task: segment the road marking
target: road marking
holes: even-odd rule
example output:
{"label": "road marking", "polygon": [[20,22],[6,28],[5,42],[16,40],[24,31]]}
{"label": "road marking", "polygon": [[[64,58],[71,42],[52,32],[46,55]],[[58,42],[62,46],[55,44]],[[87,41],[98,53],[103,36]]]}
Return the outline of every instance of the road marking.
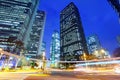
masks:
{"label": "road marking", "polygon": [[51,76],[48,74],[27,74],[30,76]]}

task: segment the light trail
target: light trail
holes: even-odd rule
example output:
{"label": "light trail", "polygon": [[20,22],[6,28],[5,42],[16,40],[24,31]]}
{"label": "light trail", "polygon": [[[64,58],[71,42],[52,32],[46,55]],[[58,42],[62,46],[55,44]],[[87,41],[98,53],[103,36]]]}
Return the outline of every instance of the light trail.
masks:
{"label": "light trail", "polygon": [[[93,65],[97,64],[95,65],[100,64],[109,64],[116,63],[120,63],[120,57],[115,57],[117,58],[109,58],[105,59],[93,60],[79,61],[55,61],[55,63],[76,63],[77,65],[86,65],[87,62],[87,65]],[[18,58],[21,58],[26,56],[22,56],[21,56],[7,52],[8,51],[2,51],[4,50],[0,51],[0,53],[11,56]],[[47,62],[53,62],[49,60],[43,60],[39,59],[29,58],[29,60],[34,60],[38,62],[44,62],[42,61]],[[26,58],[27,58],[28,57],[26,57]],[[79,63],[80,63],[81,64],[79,64]]]}
{"label": "light trail", "polygon": [[87,62],[79,64],[76,64],[75,67],[84,66],[89,65],[93,65],[106,64],[111,64],[120,63],[120,60],[114,60],[116,61],[111,61],[99,62]]}

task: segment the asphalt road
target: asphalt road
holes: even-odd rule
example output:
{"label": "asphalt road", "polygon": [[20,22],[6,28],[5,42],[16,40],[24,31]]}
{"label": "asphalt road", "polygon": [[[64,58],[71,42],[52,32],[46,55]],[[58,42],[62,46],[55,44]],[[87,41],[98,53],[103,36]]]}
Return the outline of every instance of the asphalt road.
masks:
{"label": "asphalt road", "polygon": [[66,71],[54,71],[48,76],[44,76],[46,77],[40,76],[36,76],[38,77],[32,76],[30,76],[25,79],[26,80],[120,80],[120,74],[117,74],[113,72],[109,72],[95,73],[90,73],[80,72]]}
{"label": "asphalt road", "polygon": [[48,74],[34,73],[0,73],[0,80],[120,80],[120,74],[117,74],[113,72],[108,72],[94,73],[77,72],[71,71],[54,71],[52,72],[50,73],[52,74]]}

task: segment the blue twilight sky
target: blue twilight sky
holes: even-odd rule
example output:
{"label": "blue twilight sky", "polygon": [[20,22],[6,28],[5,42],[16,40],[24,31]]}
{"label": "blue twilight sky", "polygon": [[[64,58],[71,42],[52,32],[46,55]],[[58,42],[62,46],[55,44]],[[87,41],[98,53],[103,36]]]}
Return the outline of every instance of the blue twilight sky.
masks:
{"label": "blue twilight sky", "polygon": [[47,57],[49,57],[51,37],[54,30],[58,30],[59,32],[60,26],[60,11],[65,7],[71,2],[74,2],[77,7],[78,7],[82,22],[84,30],[86,37],[87,37],[92,34],[97,34],[100,40],[102,47],[108,49],[112,55],[113,50],[118,47],[118,44],[116,40],[116,36],[120,34],[120,25],[118,21],[118,17],[116,12],[115,11],[107,1],[108,0],[40,0],[39,9],[45,11],[46,13],[46,20],[44,34],[44,40],[46,43],[46,49]]}

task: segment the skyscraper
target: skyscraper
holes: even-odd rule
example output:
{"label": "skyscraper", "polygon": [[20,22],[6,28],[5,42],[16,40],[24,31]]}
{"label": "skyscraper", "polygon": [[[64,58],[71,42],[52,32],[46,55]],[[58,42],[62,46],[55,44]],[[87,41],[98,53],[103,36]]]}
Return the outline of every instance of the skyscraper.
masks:
{"label": "skyscraper", "polygon": [[120,0],[108,0],[108,1],[112,6],[118,14],[119,18],[119,23],[120,21]]}
{"label": "skyscraper", "polygon": [[0,0],[0,47],[2,47],[4,49],[10,48],[10,50],[15,48],[16,44],[16,41],[20,41],[25,44],[23,45],[26,46],[28,37],[27,37],[29,33],[29,29],[31,28],[32,21],[38,5],[39,1],[40,0]]}
{"label": "skyscraper", "polygon": [[120,35],[118,35],[117,38],[118,45],[120,46]]}
{"label": "skyscraper", "polygon": [[52,39],[50,49],[50,54],[51,58],[49,59],[51,59],[51,63],[52,67],[58,67],[58,64],[55,62],[60,60],[60,39],[59,32],[55,30],[52,35]]}
{"label": "skyscraper", "polygon": [[40,58],[41,53],[41,49],[43,36],[44,29],[45,19],[45,12],[43,11],[38,10],[35,16],[32,27],[29,37],[30,37],[28,41],[28,43],[27,47],[28,53],[24,55],[28,56],[26,57],[35,58]]}
{"label": "skyscraper", "polygon": [[105,58],[109,58],[110,57],[109,52],[107,49],[103,48],[102,47],[100,43],[100,41],[97,35],[95,34],[90,35],[87,39],[87,41],[88,47],[89,55],[94,55],[96,58],[100,59]]}
{"label": "skyscraper", "polygon": [[95,34],[92,35],[87,38],[88,50],[90,54],[91,54],[96,51],[101,49],[102,48],[99,40],[97,35]]}
{"label": "skyscraper", "polygon": [[74,3],[72,2],[68,5],[61,11],[60,16],[60,41],[61,39],[60,44],[60,53],[61,51],[60,55],[61,54],[60,56],[61,60],[72,61],[81,60],[80,56],[84,53],[88,54],[86,53],[88,53],[87,48],[86,40],[85,38],[84,31],[82,25],[82,24],[79,13],[78,9]]}

